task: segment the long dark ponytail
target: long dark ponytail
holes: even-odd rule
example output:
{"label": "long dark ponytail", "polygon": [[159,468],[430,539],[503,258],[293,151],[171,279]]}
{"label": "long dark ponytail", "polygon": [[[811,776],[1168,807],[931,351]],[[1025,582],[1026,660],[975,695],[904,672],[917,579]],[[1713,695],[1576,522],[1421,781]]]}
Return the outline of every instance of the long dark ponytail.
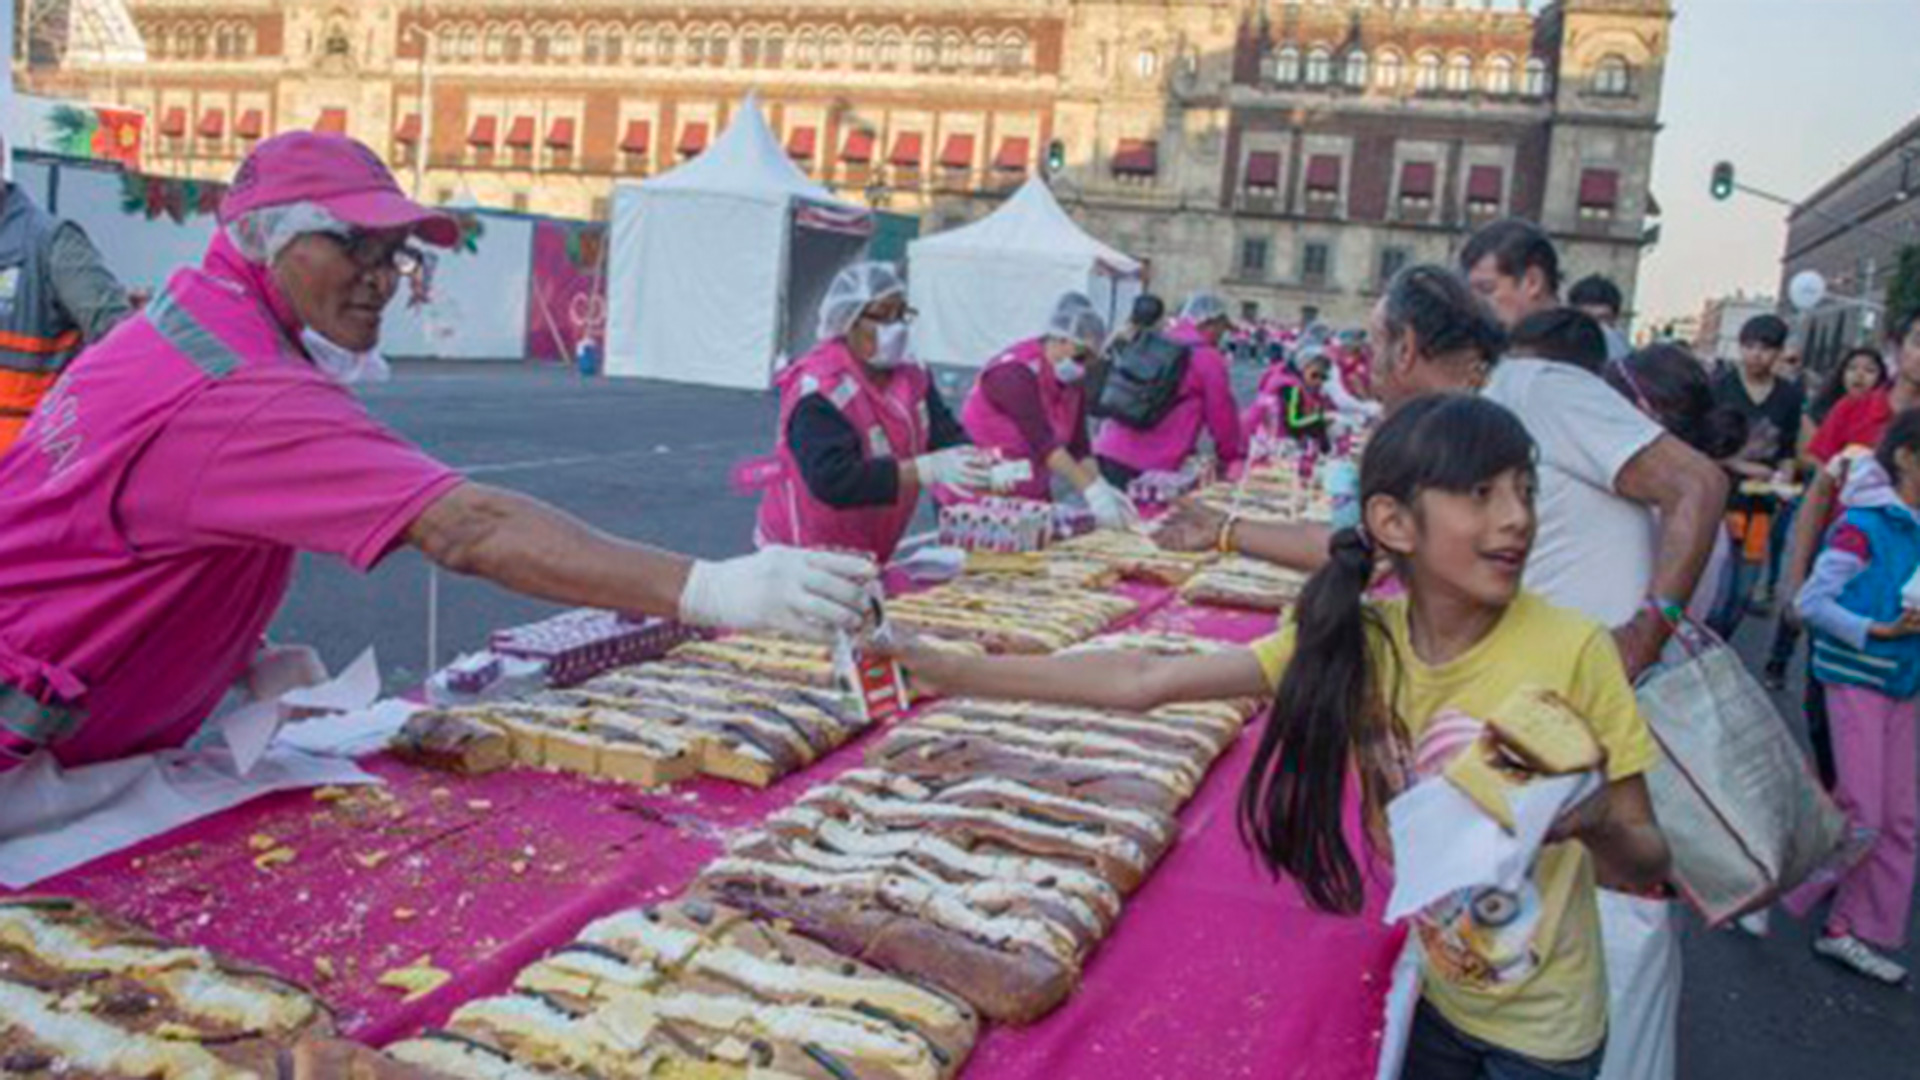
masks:
{"label": "long dark ponytail", "polygon": [[[1329,562],[1308,581],[1293,611],[1294,649],[1240,796],[1238,819],[1242,837],[1272,874],[1293,877],[1316,909],[1354,913],[1364,904],[1364,882],[1344,832],[1345,773],[1358,762],[1367,807],[1376,812],[1399,782],[1389,765],[1393,743],[1404,736],[1385,680],[1376,668],[1376,648],[1391,651],[1380,617],[1363,602],[1375,568],[1375,548],[1361,529],[1345,529],[1333,535]],[[1396,411],[1375,434],[1361,463],[1360,503],[1383,495],[1410,506],[1422,490],[1466,491],[1509,470],[1533,467],[1534,443],[1518,419],[1497,404],[1470,395],[1446,394],[1417,398]]]}

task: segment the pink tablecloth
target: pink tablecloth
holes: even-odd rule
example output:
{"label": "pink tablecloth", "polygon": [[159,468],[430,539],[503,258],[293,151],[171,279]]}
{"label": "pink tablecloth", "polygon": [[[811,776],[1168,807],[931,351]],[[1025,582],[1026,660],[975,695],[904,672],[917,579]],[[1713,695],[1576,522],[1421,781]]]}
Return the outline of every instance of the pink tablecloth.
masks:
{"label": "pink tablecloth", "polygon": [[[601,914],[678,892],[734,831],[750,826],[806,790],[859,763],[864,744],[856,742],[809,771],[763,792],[707,781],[659,795],[570,776],[521,771],[464,779],[425,773],[381,759],[369,766],[388,786],[329,800],[305,791],[266,797],[49,881],[34,891],[87,898],[165,934],[252,961],[314,986],[337,1008],[345,1032],[379,1045],[442,1019],[462,1002],[503,989],[517,970]],[[1290,888],[1261,877],[1236,839],[1234,801],[1258,728],[1225,758],[1182,817],[1183,839],[1131,903],[1116,933],[1093,958],[1077,997],[1036,1028],[990,1032],[966,1075],[997,1080],[1223,1077],[1371,1077],[1384,998],[1399,939],[1373,916],[1336,920],[1307,911]],[[1168,605],[1166,590],[1128,590],[1146,603],[1139,624],[1245,642],[1272,627],[1274,617]],[[455,976],[444,988],[409,1004],[377,982],[380,974],[424,956]],[[269,843],[294,849],[293,861],[261,870],[254,859]]]}

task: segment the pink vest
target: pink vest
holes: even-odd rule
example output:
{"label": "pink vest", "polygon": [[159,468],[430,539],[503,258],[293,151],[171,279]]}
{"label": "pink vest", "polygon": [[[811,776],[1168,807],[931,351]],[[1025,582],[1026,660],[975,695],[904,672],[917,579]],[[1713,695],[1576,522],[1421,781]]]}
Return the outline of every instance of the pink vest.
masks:
{"label": "pink vest", "polygon": [[[115,519],[115,498],[146,445],[195,397],[243,364],[308,364],[285,331],[293,316],[261,270],[247,265],[219,235],[208,252],[205,268],[178,271],[146,309],[78,358],[49,393],[11,452],[0,460],[0,769],[44,744],[72,764],[181,744],[246,670],[291,580],[296,553],[285,547],[243,544],[193,551],[137,551]],[[180,560],[192,561],[232,589],[181,588]],[[136,680],[118,677],[136,654],[142,671],[164,673]]]}
{"label": "pink vest", "polygon": [[787,445],[786,436],[791,415],[803,399],[817,392],[833,403],[861,435],[865,460],[914,458],[927,452],[931,440],[927,398],[931,378],[925,369],[913,364],[896,370],[883,388],[874,384],[840,339],[823,343],[780,374],[776,381],[782,397],[775,452],[781,468],[763,495],[758,514],[758,540],[764,544],[865,551],[884,562],[890,559],[914,514],[918,499],[903,497],[892,506],[839,509],[818,501],[811,495]]}
{"label": "pink vest", "polygon": [[[1044,459],[1032,453],[1018,425],[995,406],[976,382],[962,413],[962,423],[979,449],[998,451],[1003,460],[1029,460],[1033,474],[1030,480],[1006,493],[1017,497],[1046,501],[1052,498],[1052,477]],[[981,376],[1004,366],[1021,366],[1032,372],[1038,381],[1042,408],[1055,438],[1063,445],[1071,443],[1080,425],[1084,423],[1084,387],[1062,383],[1045,355],[1044,339],[1036,338],[1012,346],[983,367]]]}

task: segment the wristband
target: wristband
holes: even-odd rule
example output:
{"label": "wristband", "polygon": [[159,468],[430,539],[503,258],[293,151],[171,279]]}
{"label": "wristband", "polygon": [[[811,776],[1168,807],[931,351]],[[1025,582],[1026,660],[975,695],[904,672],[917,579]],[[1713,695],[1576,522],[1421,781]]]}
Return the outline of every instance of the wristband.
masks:
{"label": "wristband", "polygon": [[1668,599],[1657,597],[1648,597],[1643,605],[1671,628],[1676,628],[1686,619],[1686,607],[1682,604]]}

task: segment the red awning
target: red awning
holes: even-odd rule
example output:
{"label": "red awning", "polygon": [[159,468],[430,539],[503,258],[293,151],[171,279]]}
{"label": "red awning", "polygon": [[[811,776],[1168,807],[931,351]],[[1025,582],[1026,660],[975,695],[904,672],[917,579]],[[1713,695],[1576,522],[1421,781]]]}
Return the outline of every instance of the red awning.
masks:
{"label": "red awning", "polygon": [[264,127],[262,110],[256,109],[250,109],[240,115],[235,127],[235,133],[239,138],[249,140],[258,140],[263,133]]}
{"label": "red awning", "polygon": [[198,126],[198,134],[203,138],[218,140],[223,136],[225,128],[225,119],[224,110],[215,108],[208,110],[204,113]]}
{"label": "red awning", "polygon": [[1280,153],[1271,151],[1256,151],[1248,155],[1245,177],[1245,186],[1252,188],[1277,188],[1279,183],[1280,161]]}
{"label": "red awning", "polygon": [[1470,168],[1467,189],[1467,198],[1470,203],[1490,203],[1497,204],[1503,201],[1505,185],[1503,168],[1495,165],[1477,165]]}
{"label": "red awning", "polygon": [[923,155],[923,135],[917,132],[905,132],[898,134],[888,163],[899,168],[917,169],[921,166]]}
{"label": "red awning", "polygon": [[1408,161],[1403,164],[1400,186],[1400,194],[1402,198],[1431,200],[1435,194],[1437,170],[1434,162],[1416,161]]}
{"label": "red awning", "polygon": [[468,144],[474,148],[491,149],[497,141],[497,118],[492,116],[479,116],[474,119],[469,133]]}
{"label": "red awning", "polygon": [[1613,209],[1618,203],[1618,172],[1608,169],[1585,169],[1581,174],[1578,203],[1582,208]]}
{"label": "red awning", "polygon": [[547,145],[550,149],[568,151],[574,150],[575,140],[575,120],[570,117],[561,117],[553,120],[547,138]]}
{"label": "red awning", "polygon": [[620,145],[622,153],[637,155],[649,154],[650,146],[651,126],[648,120],[630,120]]}
{"label": "red awning", "polygon": [[347,110],[343,108],[330,107],[323,109],[314,129],[317,133],[334,134],[346,134],[348,123]]}
{"label": "red awning", "polygon": [[707,148],[709,124],[703,123],[689,123],[683,127],[677,149],[682,156],[696,156]]}
{"label": "red awning", "polygon": [[787,151],[791,158],[806,160],[810,160],[816,155],[817,129],[813,127],[795,127],[788,136]]}
{"label": "red awning", "polygon": [[397,142],[409,145],[419,142],[422,128],[420,113],[409,113],[402,120],[396,129],[394,137]]}
{"label": "red awning", "polygon": [[1006,171],[1024,171],[1028,169],[1031,158],[1031,141],[1024,137],[1010,137],[1004,139],[994,162],[994,169]]}
{"label": "red awning", "polygon": [[975,136],[971,134],[949,134],[942,150],[940,162],[943,167],[951,169],[970,169],[973,165],[975,145]]}
{"label": "red awning", "polygon": [[508,147],[516,149],[531,149],[535,140],[535,120],[531,117],[522,116],[514,118],[509,128],[505,142]]}
{"label": "red awning", "polygon": [[1150,176],[1157,173],[1157,142],[1150,140],[1128,140],[1121,141],[1111,163],[1112,172],[1118,175]]}
{"label": "red awning", "polygon": [[1323,155],[1312,155],[1309,161],[1306,176],[1306,189],[1313,193],[1337,194],[1340,188],[1341,167],[1340,160],[1336,155]]}
{"label": "red awning", "polygon": [[849,164],[866,165],[872,162],[875,148],[876,136],[871,130],[857,129],[848,134],[842,151],[842,161]]}
{"label": "red awning", "polygon": [[187,126],[187,112],[184,107],[176,106],[171,108],[165,113],[161,125],[161,134],[168,137],[176,138],[184,136]]}

